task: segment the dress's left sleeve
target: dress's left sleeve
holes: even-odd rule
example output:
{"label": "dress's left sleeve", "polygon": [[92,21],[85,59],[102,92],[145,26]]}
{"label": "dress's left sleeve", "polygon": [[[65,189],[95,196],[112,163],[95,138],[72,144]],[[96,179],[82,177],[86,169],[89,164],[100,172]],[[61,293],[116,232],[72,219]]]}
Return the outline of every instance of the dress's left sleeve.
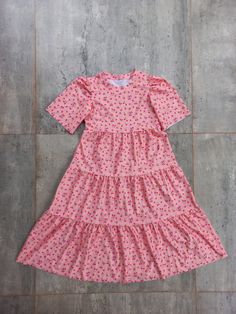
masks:
{"label": "dress's left sleeve", "polygon": [[80,76],[71,81],[63,91],[44,109],[67,130],[71,134],[73,134],[82,121],[89,115],[93,107],[92,100],[92,92],[90,87],[90,83],[87,78],[88,77]]}
{"label": "dress's left sleeve", "polygon": [[183,100],[179,94],[177,90],[172,84],[162,77],[154,76],[149,76],[149,93],[150,101],[155,111],[159,126],[160,130],[164,131],[173,125],[191,114],[190,110],[185,104]]}

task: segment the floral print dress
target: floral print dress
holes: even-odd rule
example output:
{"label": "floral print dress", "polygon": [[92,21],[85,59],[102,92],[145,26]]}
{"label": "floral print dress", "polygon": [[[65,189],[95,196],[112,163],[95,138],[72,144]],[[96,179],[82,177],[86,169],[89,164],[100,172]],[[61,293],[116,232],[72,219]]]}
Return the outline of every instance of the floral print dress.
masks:
{"label": "floral print dress", "polygon": [[166,130],[173,125],[191,114],[174,86],[163,77],[135,69],[128,73],[122,74],[114,74],[104,71],[92,76],[78,76],[44,109],[72,135],[84,119],[86,126],[68,167],[58,186],[50,205],[35,223],[16,258],[17,262],[59,275],[85,281],[130,283],[142,281],[164,279],[222,259],[228,255],[204,210],[197,203],[190,185],[172,150]]}

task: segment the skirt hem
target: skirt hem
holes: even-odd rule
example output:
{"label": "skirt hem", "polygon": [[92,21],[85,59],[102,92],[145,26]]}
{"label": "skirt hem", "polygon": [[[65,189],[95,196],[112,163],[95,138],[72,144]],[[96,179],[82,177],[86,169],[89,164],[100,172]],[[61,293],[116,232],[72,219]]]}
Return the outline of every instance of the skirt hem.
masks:
{"label": "skirt hem", "polygon": [[139,278],[132,280],[112,280],[100,279],[102,280],[95,279],[83,278],[79,276],[66,274],[57,270],[50,269],[34,262],[27,262],[20,259],[22,258],[18,258],[17,257],[16,262],[21,264],[39,269],[55,275],[57,275],[71,279],[86,282],[107,283],[114,283],[127,284],[131,283],[142,282],[158,280],[162,280],[185,273],[207,265],[218,261],[226,258],[228,255],[226,252],[224,255],[220,255],[204,262],[199,263],[191,267],[185,268],[182,269],[174,272],[167,275],[164,275],[160,277],[150,278]]}

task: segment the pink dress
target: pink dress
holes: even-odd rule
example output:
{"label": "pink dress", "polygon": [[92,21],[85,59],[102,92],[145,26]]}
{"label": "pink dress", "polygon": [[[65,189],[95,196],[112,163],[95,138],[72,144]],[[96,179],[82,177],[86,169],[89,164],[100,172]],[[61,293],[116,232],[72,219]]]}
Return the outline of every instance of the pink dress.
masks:
{"label": "pink dress", "polygon": [[189,183],[173,152],[166,132],[168,128],[191,114],[175,88],[165,78],[134,69],[130,73],[120,74],[113,74],[109,72],[100,72],[93,76],[78,76],[44,109],[72,135],[84,119],[86,127],[76,148],[70,164],[60,182],[50,206],[34,224],[15,261],[55,274],[83,281],[110,282],[118,282],[125,283],[164,279],[222,259],[228,256],[226,251],[203,209],[197,203]]}

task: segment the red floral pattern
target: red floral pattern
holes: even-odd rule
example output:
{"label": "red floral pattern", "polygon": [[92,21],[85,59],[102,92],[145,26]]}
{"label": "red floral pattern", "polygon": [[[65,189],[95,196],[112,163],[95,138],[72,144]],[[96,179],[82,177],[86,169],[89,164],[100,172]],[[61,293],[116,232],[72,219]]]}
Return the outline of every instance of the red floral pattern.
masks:
{"label": "red floral pattern", "polygon": [[[61,180],[50,206],[34,224],[15,261],[53,273],[71,278],[87,281],[110,282],[120,282],[125,283],[166,278],[213,262],[228,256],[218,235],[211,224],[204,210],[198,205],[186,176],[177,161],[171,147],[166,131],[169,127],[191,114],[176,89],[166,79],[133,69],[129,74],[112,74],[108,72],[100,72],[94,76],[81,76],[76,78],[46,107],[46,111],[72,135],[82,121],[86,121],[86,127],[69,166]],[[110,84],[113,79],[128,79],[128,85],[118,86]]]}

